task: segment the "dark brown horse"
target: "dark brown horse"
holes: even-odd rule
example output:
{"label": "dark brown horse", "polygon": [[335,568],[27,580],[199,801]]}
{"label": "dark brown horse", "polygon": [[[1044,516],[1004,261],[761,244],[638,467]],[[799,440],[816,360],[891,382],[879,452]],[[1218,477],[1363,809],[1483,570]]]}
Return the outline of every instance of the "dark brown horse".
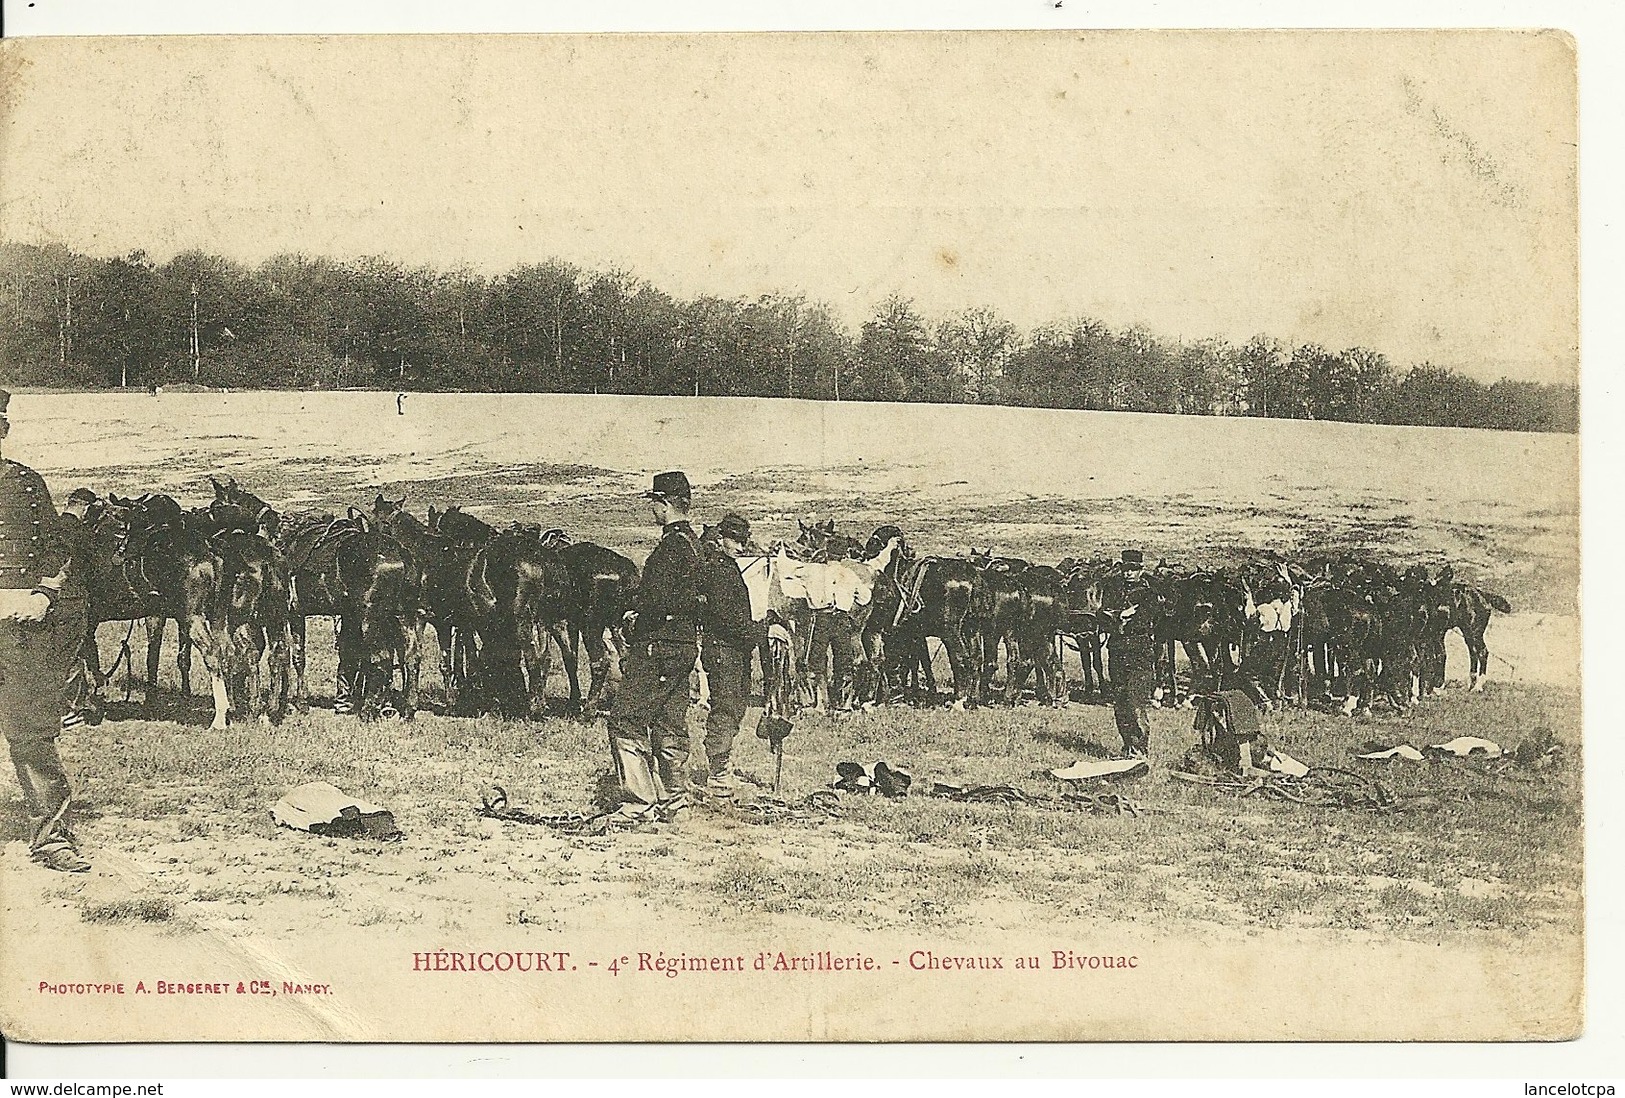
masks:
{"label": "dark brown horse", "polygon": [[[436,532],[405,509],[405,496],[392,501],[379,494],[374,501],[374,522],[408,549],[418,568],[418,588],[424,625],[434,626],[440,655],[440,665],[447,712],[457,712],[462,691],[469,680],[475,651],[476,617],[466,584],[470,566],[479,548],[494,532],[464,542]],[[430,523],[438,522],[439,513],[430,507]]]}
{"label": "dark brown horse", "polygon": [[216,501],[210,508],[218,514],[253,515],[257,526],[276,543],[290,573],[288,614],[293,660],[293,700],[302,710],[309,705],[306,678],[306,619],[312,615],[337,618],[338,671],[335,687],[335,712],[356,712],[370,720],[394,708],[391,696],[396,669],[401,675],[399,714],[408,719],[416,713],[418,688],[420,622],[418,565],[401,543],[374,528],[355,508],[342,518],[325,515],[283,516],[263,500],[234,483],[215,481]]}
{"label": "dark brown horse", "polygon": [[545,548],[534,532],[519,527],[498,533],[482,546],[472,561],[467,581],[472,604],[477,611],[480,646],[480,679],[500,713],[511,717],[546,715],[546,683],[550,662],[548,641],[551,636],[563,656],[573,711],[580,711],[582,700],[574,652],[568,643],[572,581],[557,551]]}
{"label": "dark brown horse", "polygon": [[973,629],[980,654],[980,673],[977,683],[978,699],[984,701],[990,698],[1001,645],[1005,654],[1005,686],[1003,701],[1011,706],[1018,700],[1017,685],[1024,656],[1022,645],[1022,624],[1026,616],[1026,596],[1021,577],[1031,567],[1029,562],[1016,558],[994,556],[990,550],[980,551],[972,549],[969,559],[979,574],[971,614]]}
{"label": "dark brown horse", "polygon": [[[228,487],[215,480],[216,498],[207,508],[188,512],[188,522],[206,535],[219,571],[219,604],[216,613],[230,644],[226,678],[228,695],[236,702],[236,711],[272,721],[281,720],[289,700],[290,613],[290,576],[285,559],[272,542],[267,531],[274,529],[274,512],[230,501]],[[261,663],[266,667],[262,681]]]}
{"label": "dark brown horse", "polygon": [[[1449,610],[1445,632],[1455,628],[1460,631],[1469,652],[1469,689],[1481,692],[1487,675],[1490,650],[1485,637],[1493,612],[1512,613],[1511,604],[1504,597],[1467,583],[1455,581],[1452,569],[1446,565],[1436,582],[1449,591]],[[1441,652],[1440,680],[1442,685],[1444,671]]]}
{"label": "dark brown horse", "polygon": [[572,584],[569,611],[572,648],[582,644],[588,653],[591,683],[586,702],[586,712],[592,715],[612,703],[618,680],[618,667],[626,650],[623,621],[632,606],[640,580],[639,568],[630,558],[590,542],[575,542],[557,550]]}
{"label": "dark brown horse", "polygon": [[1062,631],[1071,638],[1080,660],[1082,693],[1085,698],[1104,694],[1108,686],[1104,657],[1106,641],[1113,624],[1104,613],[1102,581],[1117,568],[1116,562],[1105,559],[1078,561],[1067,559],[1056,566],[1063,579],[1063,606]]}
{"label": "dark brown horse", "polygon": [[[980,573],[970,561],[960,558],[926,556],[912,562],[898,578],[898,604],[889,633],[894,679],[913,693],[916,704],[937,704],[937,688],[927,644],[932,636],[940,639],[946,651],[953,678],[954,705],[960,709],[977,703],[979,670],[969,646],[975,635],[972,608]],[[917,680],[909,672],[918,671]]]}
{"label": "dark brown horse", "polygon": [[148,494],[131,500],[114,495],[93,501],[85,516],[91,535],[87,580],[90,616],[84,655],[97,689],[104,684],[95,632],[100,621],[145,620],[147,641],[145,706],[150,712],[157,704],[159,666],[165,622],[177,621],[179,644],[177,658],[182,698],[190,695],[191,650],[197,646],[211,679],[215,727],[225,727],[229,706],[225,678],[225,638],[222,620],[218,619],[220,575],[217,559],[206,537],[188,523],[184,510],[169,496]]}

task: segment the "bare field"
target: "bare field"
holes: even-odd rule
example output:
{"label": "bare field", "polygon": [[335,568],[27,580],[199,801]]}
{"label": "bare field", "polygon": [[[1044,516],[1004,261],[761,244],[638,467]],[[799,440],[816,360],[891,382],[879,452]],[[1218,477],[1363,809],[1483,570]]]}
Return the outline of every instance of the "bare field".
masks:
{"label": "bare field", "polygon": [[[39,467],[59,495],[79,483],[124,493],[159,487],[196,502],[210,472],[228,472],[273,502],[339,507],[405,491],[413,511],[456,502],[487,518],[545,521],[642,557],[654,540],[635,495],[653,470],[685,466],[697,484],[699,518],[739,508],[769,537],[793,532],[795,515],[813,511],[860,530],[898,520],[926,552],[988,546],[1041,559],[1109,553],[1134,543],[1174,561],[1223,561],[1260,546],[1360,545],[1406,560],[1446,561],[1509,597],[1518,613],[1491,626],[1493,681],[1483,695],[1453,691],[1407,716],[1349,720],[1307,711],[1265,717],[1270,740],[1307,764],[1350,765],[1350,747],[1371,738],[1424,744],[1478,734],[1510,746],[1546,728],[1564,745],[1564,764],[1528,783],[1488,782],[1405,767],[1371,772],[1400,790],[1441,793],[1431,811],[1385,815],[1241,799],[1169,780],[1165,772],[1194,740],[1188,711],[1155,712],[1151,775],[1118,788],[1147,811],[1140,818],[910,799],[845,798],[846,815],[757,826],[703,812],[658,831],[589,839],[475,816],[481,790],[498,783],[534,811],[590,808],[606,791],[603,724],[443,719],[363,726],[320,709],[279,726],[208,730],[201,697],[175,720],[116,719],[65,736],[64,751],[95,813],[82,824],[89,852],[114,855],[87,880],[43,881],[26,867],[19,802],[8,790],[4,822],[8,919],[25,892],[65,918],[113,920],[149,943],[246,934],[307,968],[331,961],[327,936],[342,930],[367,943],[451,941],[476,930],[535,926],[556,933],[644,925],[745,931],[931,933],[963,941],[1035,928],[1127,928],[1193,940],[1287,942],[1333,951],[1382,942],[1575,954],[1582,911],[1577,523],[1573,437],[1019,410],[571,397],[412,395],[398,417],[390,393],[18,397],[10,453]],[[925,791],[934,780],[1059,791],[1045,769],[1118,748],[1109,707],[1075,704],[1061,710],[889,711],[802,720],[789,744],[785,794],[793,799],[830,783],[837,760],[905,764]],[[325,840],[274,827],[266,810],[287,787],[319,778],[392,809],[408,838],[397,845]],[[331,694],[330,632],[312,622],[312,690]],[[735,752],[740,769],[770,777],[768,754],[747,732]],[[104,663],[125,631],[103,626]],[[1454,645],[1450,673],[1461,679],[1466,657]]]}

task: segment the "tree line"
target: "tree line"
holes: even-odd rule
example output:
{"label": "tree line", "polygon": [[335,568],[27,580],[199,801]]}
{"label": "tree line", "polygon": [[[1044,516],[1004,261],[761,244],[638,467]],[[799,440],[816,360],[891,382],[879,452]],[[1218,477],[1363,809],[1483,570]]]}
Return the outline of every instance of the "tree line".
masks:
{"label": "tree line", "polygon": [[283,254],[253,268],[194,250],[157,264],[142,252],[100,259],[61,247],[0,243],[0,381],[14,385],[135,386],[194,384],[215,387],[581,392],[943,402],[1575,432],[1578,424],[1578,386],[1501,380],[1491,384],[1425,362],[1400,370],[1377,350],[1288,344],[1261,334],[1240,346],[1218,338],[1173,342],[1139,326],[1119,330],[1087,317],[1023,331],[988,308],[971,308],[933,321],[893,294],[853,333],[823,304],[799,295],[678,299],[624,270],[589,270],[558,260],[520,266],[498,276],[407,267],[377,256],[353,261]]}

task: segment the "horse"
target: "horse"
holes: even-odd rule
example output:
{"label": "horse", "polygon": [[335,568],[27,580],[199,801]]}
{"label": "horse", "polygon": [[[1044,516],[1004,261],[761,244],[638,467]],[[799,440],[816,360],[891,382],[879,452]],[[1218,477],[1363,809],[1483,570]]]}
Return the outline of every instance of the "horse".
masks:
{"label": "horse", "polygon": [[1160,568],[1147,574],[1147,582],[1161,597],[1165,609],[1156,638],[1159,644],[1159,685],[1168,704],[1177,706],[1180,700],[1175,659],[1176,644],[1185,652],[1190,669],[1193,690],[1203,692],[1218,688],[1234,667],[1231,657],[1231,643],[1240,645],[1244,639],[1240,627],[1242,596],[1232,590],[1227,576],[1204,570],[1186,573]]}
{"label": "horse", "polygon": [[[1482,692],[1488,671],[1489,649],[1485,635],[1494,611],[1510,615],[1513,606],[1504,597],[1476,586],[1455,580],[1452,569],[1446,565],[1437,582],[1447,588],[1450,594],[1446,633],[1451,629],[1459,630],[1469,651],[1469,690]],[[1444,677],[1443,659],[1441,654],[1439,673],[1441,685]]]}
{"label": "horse", "polygon": [[475,541],[460,541],[437,531],[440,515],[432,505],[429,510],[429,522],[425,524],[405,509],[405,496],[391,502],[380,493],[374,501],[374,522],[408,549],[417,565],[422,628],[431,625],[435,630],[447,712],[456,712],[471,670],[470,665],[477,617],[467,587],[468,571],[479,548],[490,537],[478,535]]}
{"label": "horse", "polygon": [[[833,707],[853,704],[866,694],[873,698],[886,697],[887,689],[880,623],[873,620],[876,584],[891,564],[903,538],[894,536],[873,558],[814,561],[792,558],[783,543],[776,547],[771,566],[772,582],[790,604],[789,614],[808,641],[800,656],[815,705],[822,697]],[[867,690],[859,680],[860,673],[873,679]]]}
{"label": "horse", "polygon": [[628,557],[592,542],[574,542],[557,550],[573,589],[569,603],[572,652],[584,644],[588,655],[591,680],[584,710],[591,715],[607,708],[613,701],[620,679],[619,668],[626,650],[623,619],[632,608],[640,580],[640,568]]}
{"label": "horse", "polygon": [[968,559],[927,556],[912,562],[898,580],[898,605],[888,631],[898,655],[892,671],[904,683],[910,670],[917,668],[919,675],[911,690],[916,704],[937,702],[937,687],[928,650],[928,639],[938,637],[947,653],[953,680],[954,707],[962,709],[978,703],[979,670],[971,656],[970,641],[975,638],[975,620],[972,615],[980,573]]}
{"label": "horse", "polygon": [[[393,712],[410,721],[418,708],[423,624],[423,565],[405,543],[371,523],[363,513],[352,508],[342,517],[320,514],[278,517],[275,534],[293,573],[291,616],[294,644],[295,698],[301,709],[308,707],[306,619],[312,615],[336,618],[338,663],[334,699],[334,713],[357,713],[365,721]],[[391,698],[396,668],[401,672],[400,706],[397,711]],[[251,507],[257,498],[239,489],[232,490]]]}
{"label": "horse", "polygon": [[1012,706],[1017,699],[1017,683],[1023,658],[1021,639],[1021,625],[1027,614],[1026,595],[1020,578],[1031,566],[1027,561],[1016,558],[993,556],[991,549],[982,551],[971,548],[970,561],[979,573],[971,614],[974,632],[980,651],[980,672],[977,682],[978,698],[985,699],[991,696],[993,678],[997,668],[1000,645],[1004,647],[1006,664],[1004,702]]}
{"label": "horse", "polygon": [[562,654],[569,683],[571,710],[580,712],[582,701],[575,659],[568,632],[573,591],[570,576],[557,550],[545,548],[536,533],[520,526],[496,534],[480,545],[469,565],[465,586],[480,644],[479,679],[500,712],[508,716],[541,716],[546,710],[545,686],[549,664],[548,637],[552,637]]}
{"label": "horse", "polygon": [[90,613],[83,655],[97,690],[105,684],[95,633],[99,622],[145,619],[147,639],[145,710],[152,713],[158,701],[158,673],[165,622],[176,620],[179,642],[177,660],[182,698],[190,695],[191,648],[198,647],[210,676],[214,706],[214,727],[225,727],[229,705],[225,681],[223,633],[217,615],[220,580],[216,557],[204,536],[187,523],[184,510],[168,495],[148,494],[132,499],[111,495],[93,500],[85,516],[90,535],[86,578]]}
{"label": "horse", "polygon": [[1056,641],[1064,622],[1064,578],[1056,567],[1041,564],[1029,567],[1017,577],[1022,593],[1023,614],[1017,630],[1018,647],[1022,657],[1013,683],[1007,683],[1007,693],[1019,699],[1028,674],[1036,674],[1035,693],[1040,702],[1051,706],[1065,703],[1069,699]]}
{"label": "horse", "polygon": [[1105,646],[1112,624],[1103,613],[1102,580],[1117,568],[1116,562],[1103,559],[1081,562],[1064,558],[1055,568],[1062,578],[1062,630],[1070,636],[1080,659],[1083,697],[1103,695],[1107,685],[1104,657]]}
{"label": "horse", "polygon": [[563,657],[574,711],[581,711],[582,701],[570,632],[576,597],[573,581],[558,548],[563,532],[543,532],[539,526],[516,523],[500,532],[454,505],[443,510],[429,509],[429,530],[472,552],[458,586],[459,614],[473,624],[470,631],[479,649],[473,653],[461,628],[453,663],[474,670],[468,678],[479,686],[483,703],[508,716],[541,715],[545,710],[545,684],[549,666],[548,639],[555,641]]}
{"label": "horse", "polygon": [[[217,495],[208,507],[187,512],[189,523],[206,535],[219,571],[219,599],[216,616],[231,644],[227,660],[227,694],[236,698],[239,710],[263,720],[280,721],[289,702],[291,577],[285,560],[267,532],[275,529],[275,512],[252,496],[234,500],[235,480],[223,483],[211,477]],[[262,659],[266,669],[263,694],[261,674]],[[216,727],[222,726],[217,713]]]}
{"label": "horse", "polygon": [[[799,532],[796,544],[806,550],[810,559],[821,561],[852,559],[862,559],[866,545],[850,535],[837,532],[835,521],[831,519],[810,523],[803,519],[798,519]],[[870,546],[870,556],[879,548]]]}

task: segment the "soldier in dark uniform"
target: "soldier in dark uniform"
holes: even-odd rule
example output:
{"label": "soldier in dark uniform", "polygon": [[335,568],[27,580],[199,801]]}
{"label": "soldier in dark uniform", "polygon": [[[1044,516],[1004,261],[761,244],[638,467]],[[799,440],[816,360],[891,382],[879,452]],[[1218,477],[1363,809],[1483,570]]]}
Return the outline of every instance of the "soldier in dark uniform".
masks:
{"label": "soldier in dark uniform", "polygon": [[1129,758],[1145,758],[1149,749],[1149,709],[1156,687],[1155,600],[1144,577],[1142,551],[1124,550],[1120,565],[1125,585],[1125,603],[1116,626],[1109,636],[1110,676],[1115,689],[1114,712],[1117,729],[1123,741],[1124,753]]}
{"label": "soldier in dark uniform", "polygon": [[749,522],[737,514],[728,513],[702,545],[702,590],[706,600],[702,621],[701,661],[709,683],[710,707],[704,744],[709,766],[706,795],[720,799],[730,798],[734,792],[729,772],[732,745],[743,721],[750,684],[750,655],[759,646],[761,628],[752,618],[749,592],[735,559],[750,540]]}
{"label": "soldier in dark uniform", "polygon": [[[90,506],[96,502],[97,496],[92,490],[82,487],[71,491],[63,504],[59,528],[69,560],[69,572],[63,587],[62,598],[88,600],[88,581],[93,534],[87,519]],[[67,710],[62,719],[62,728],[66,730],[84,724],[99,724],[102,718],[88,661],[83,649],[77,658],[72,660],[69,668],[67,690]]]}
{"label": "soldier in dark uniform", "polygon": [[[44,481],[37,473],[13,460],[0,460],[0,722],[31,818],[31,854],[35,861],[58,871],[83,872],[90,867],[79,855],[67,820],[72,794],[57,749],[73,661],[81,656],[88,610],[82,582],[70,582],[69,552],[58,517]],[[11,395],[0,389],[0,440],[10,434],[6,411]]]}
{"label": "soldier in dark uniform", "polygon": [[686,726],[690,678],[697,659],[697,637],[704,601],[700,586],[700,545],[688,518],[692,492],[684,472],[657,474],[648,493],[655,522],[662,527],[661,539],[645,563],[621,686],[607,721],[614,766],[622,788],[623,803],[612,822],[633,822],[651,817],[674,818],[687,804],[685,772],[689,756],[689,738]]}

